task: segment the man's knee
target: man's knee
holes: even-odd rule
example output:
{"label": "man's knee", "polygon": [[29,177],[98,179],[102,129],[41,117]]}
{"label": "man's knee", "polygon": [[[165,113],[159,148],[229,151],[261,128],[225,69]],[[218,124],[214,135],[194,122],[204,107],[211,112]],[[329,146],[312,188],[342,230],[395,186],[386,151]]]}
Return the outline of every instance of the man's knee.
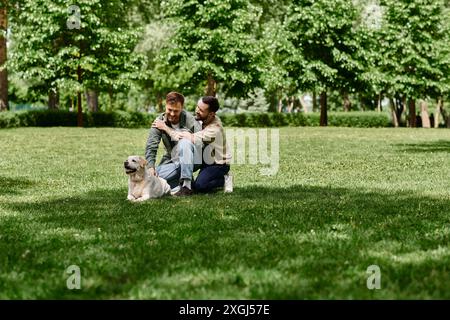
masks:
{"label": "man's knee", "polygon": [[197,178],[194,184],[194,189],[198,192],[207,192],[208,190],[208,181],[205,179],[200,178],[200,179]]}
{"label": "man's knee", "polygon": [[194,144],[190,141],[187,139],[181,139],[180,141],[179,139],[178,146],[179,150],[193,150],[194,146]]}
{"label": "man's knee", "polygon": [[202,159],[202,144],[194,143],[187,139],[182,139],[178,142],[177,151],[179,156],[183,163],[188,164],[194,164],[194,172],[201,168],[203,162]]}
{"label": "man's knee", "polygon": [[177,179],[178,178],[180,173],[180,169],[179,165],[174,164],[170,163],[172,164],[165,164],[161,165],[156,168],[156,171],[159,177],[160,177],[167,180]]}

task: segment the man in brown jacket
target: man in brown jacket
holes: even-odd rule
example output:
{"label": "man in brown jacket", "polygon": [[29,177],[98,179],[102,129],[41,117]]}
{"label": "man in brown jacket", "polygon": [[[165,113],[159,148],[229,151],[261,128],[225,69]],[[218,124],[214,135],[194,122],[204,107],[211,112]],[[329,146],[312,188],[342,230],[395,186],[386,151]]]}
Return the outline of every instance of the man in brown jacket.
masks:
{"label": "man in brown jacket", "polygon": [[197,104],[195,119],[202,123],[202,130],[194,133],[184,132],[177,134],[177,138],[185,139],[197,145],[203,143],[203,161],[201,170],[194,184],[194,190],[197,192],[207,192],[224,187],[225,176],[227,175],[230,169],[230,163],[231,157],[227,143],[224,129],[220,120],[216,115],[219,108],[219,103],[216,97],[210,96],[200,98]]}

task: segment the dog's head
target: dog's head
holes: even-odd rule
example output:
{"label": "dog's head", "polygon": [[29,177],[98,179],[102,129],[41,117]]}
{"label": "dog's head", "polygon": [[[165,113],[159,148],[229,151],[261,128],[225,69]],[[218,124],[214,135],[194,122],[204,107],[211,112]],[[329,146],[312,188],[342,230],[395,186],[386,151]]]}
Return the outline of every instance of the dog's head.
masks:
{"label": "dog's head", "polygon": [[146,166],[147,162],[146,160],[139,156],[129,156],[125,162],[124,163],[124,167],[126,174],[131,174],[144,170],[145,166]]}

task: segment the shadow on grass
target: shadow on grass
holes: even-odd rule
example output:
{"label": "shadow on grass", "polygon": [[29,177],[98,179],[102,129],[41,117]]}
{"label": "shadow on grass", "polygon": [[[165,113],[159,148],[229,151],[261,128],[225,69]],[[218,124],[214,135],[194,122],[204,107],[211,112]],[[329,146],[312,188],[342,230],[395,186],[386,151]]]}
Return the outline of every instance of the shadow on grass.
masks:
{"label": "shadow on grass", "polygon": [[0,195],[17,195],[21,193],[26,189],[31,187],[35,184],[31,181],[23,178],[9,178],[1,176],[0,177]]}
{"label": "shadow on grass", "polygon": [[415,153],[442,152],[450,153],[450,141],[444,140],[437,140],[439,141],[426,142],[422,143],[410,144],[400,144],[397,146],[403,150],[401,151],[406,151]]}
{"label": "shadow on grass", "polygon": [[[77,197],[29,203],[8,203],[3,206],[17,214],[3,218],[0,225],[1,236],[0,251],[4,255],[0,265],[0,290],[6,297],[45,298],[199,298],[295,299],[312,298],[397,298],[450,297],[450,280],[448,269],[450,262],[450,236],[448,208],[450,203],[449,199],[434,199],[407,193],[364,192],[351,189],[294,186],[284,189],[254,186],[245,188],[236,188],[234,194],[198,195],[187,198],[163,198],[135,205],[124,200],[126,190],[100,190]],[[366,288],[366,268],[374,263],[383,270],[384,288],[377,296]],[[65,287],[65,268],[73,264],[80,265],[83,277],[83,290],[74,293]]]}

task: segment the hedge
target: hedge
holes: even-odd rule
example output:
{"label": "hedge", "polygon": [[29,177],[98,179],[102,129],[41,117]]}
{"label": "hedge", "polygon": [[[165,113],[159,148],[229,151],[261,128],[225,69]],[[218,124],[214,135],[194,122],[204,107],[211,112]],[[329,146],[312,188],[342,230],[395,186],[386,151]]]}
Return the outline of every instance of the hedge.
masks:
{"label": "hedge", "polygon": [[[239,114],[224,114],[220,115],[224,126],[239,127],[271,127],[294,126],[319,126],[320,115],[317,113],[311,113],[307,114],[301,113],[286,114],[282,113],[241,113]],[[4,112],[0,113],[0,128],[26,127],[29,126],[46,127],[53,126],[77,126],[77,113],[64,110],[30,110],[32,111],[10,112]],[[134,128],[149,128],[157,114],[119,111],[105,112],[100,111],[95,113],[83,113],[83,122],[85,127],[111,127]],[[330,112],[328,115],[328,126],[353,127],[387,127],[391,126],[391,122],[387,113],[369,112]]]}
{"label": "hedge", "polygon": [[[4,112],[0,113],[0,128],[24,127],[31,126],[41,127],[60,126],[77,126],[77,113],[64,110],[30,110],[32,111],[14,112]],[[155,118],[156,114],[151,114],[136,112],[115,111],[111,112],[105,112],[102,111],[94,113],[83,113],[83,123],[85,127],[113,127],[132,128],[149,127]]]}
{"label": "hedge", "polygon": [[[240,127],[270,127],[293,126],[320,126],[320,113],[293,113],[289,114],[283,113],[242,113],[240,114],[226,114],[219,116],[225,126]],[[332,112],[328,113],[328,126],[349,127],[388,127],[392,126],[389,116],[385,113],[381,113],[371,111],[367,112]]]}

